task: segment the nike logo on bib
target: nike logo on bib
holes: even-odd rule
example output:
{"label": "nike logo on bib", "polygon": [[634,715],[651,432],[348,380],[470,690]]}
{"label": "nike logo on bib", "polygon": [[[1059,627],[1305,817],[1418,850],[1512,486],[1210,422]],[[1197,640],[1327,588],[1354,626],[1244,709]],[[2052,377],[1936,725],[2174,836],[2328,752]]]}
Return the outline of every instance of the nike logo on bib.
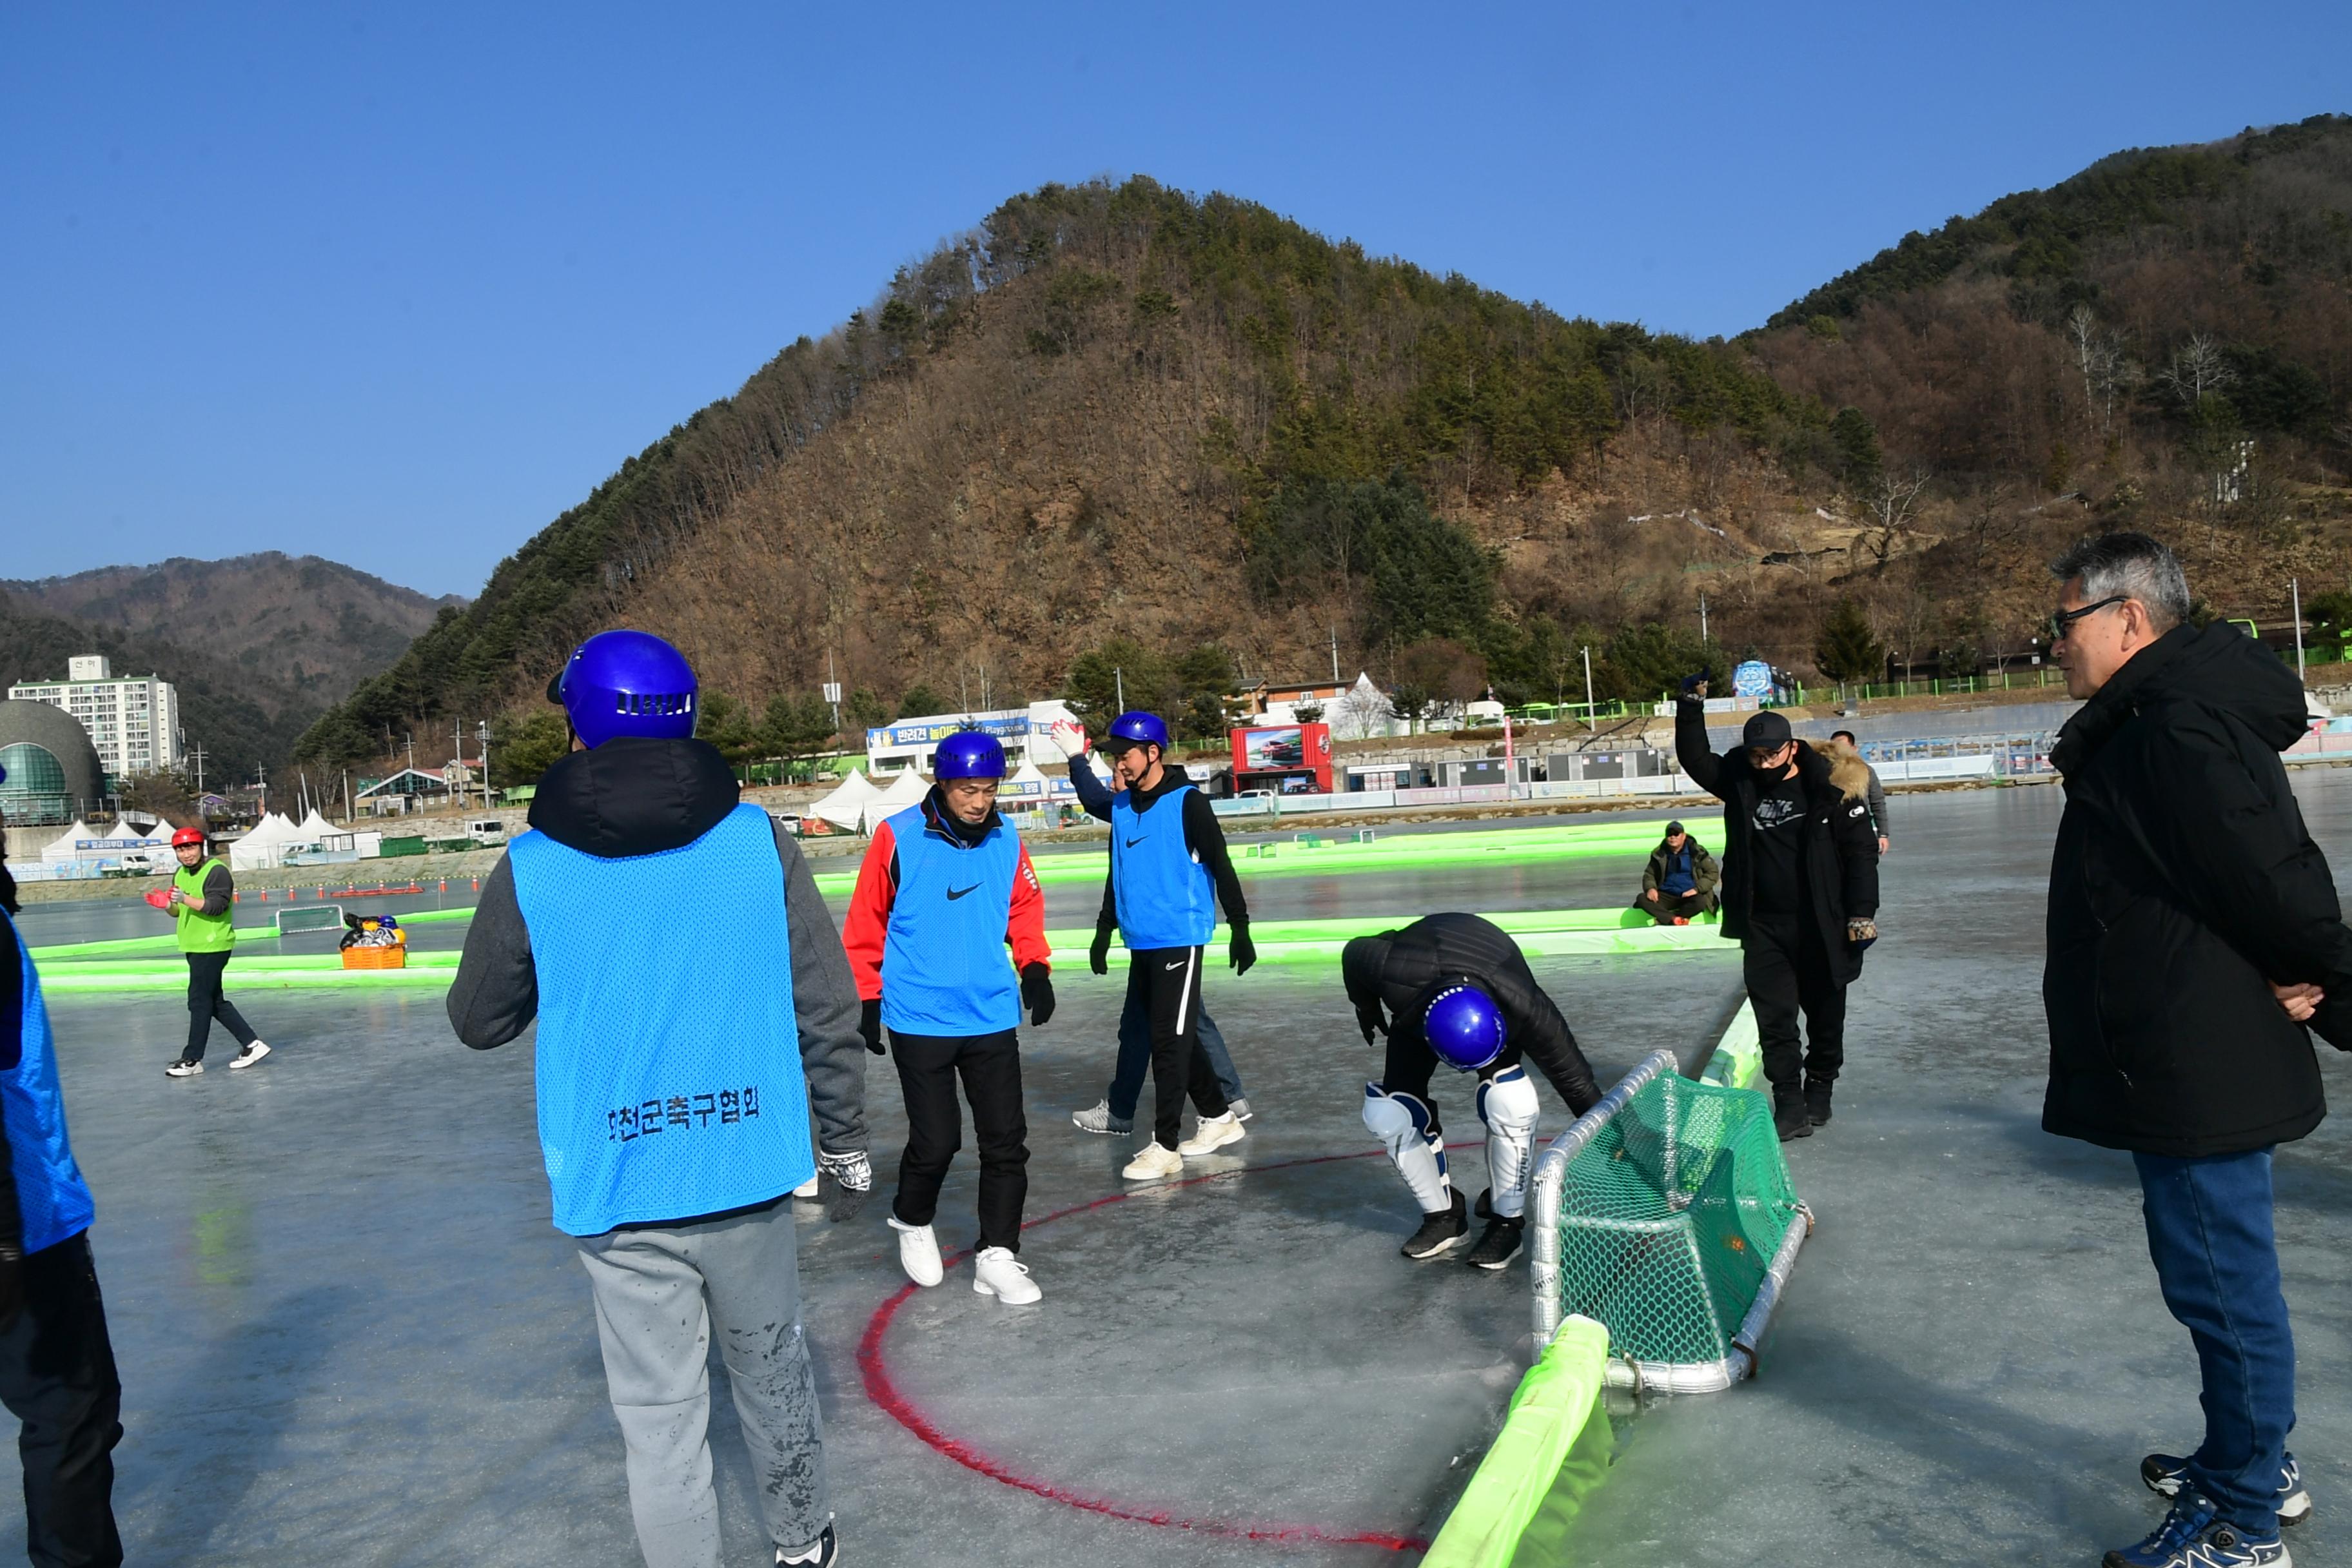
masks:
{"label": "nike logo on bib", "polygon": [[947,899],[951,901],[958,900],[976,890],[982,885],[974,884],[961,889],[948,889],[946,895]]}
{"label": "nike logo on bib", "polygon": [[1125,839],[1124,842],[1127,847],[1131,848],[1143,842],[1148,836],[1144,837]]}

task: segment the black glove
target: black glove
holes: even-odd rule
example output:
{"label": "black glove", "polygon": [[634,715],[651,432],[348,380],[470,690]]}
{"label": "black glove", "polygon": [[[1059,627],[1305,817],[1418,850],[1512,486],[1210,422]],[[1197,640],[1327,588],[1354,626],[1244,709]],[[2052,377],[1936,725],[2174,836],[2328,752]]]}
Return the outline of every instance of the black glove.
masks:
{"label": "black glove", "polygon": [[1382,1035],[1387,1033],[1388,1026],[1378,1000],[1370,1000],[1357,1004],[1356,1016],[1367,1047],[1373,1045],[1376,1032]]}
{"label": "black glove", "polygon": [[828,1219],[838,1224],[856,1216],[872,1188],[872,1171],[867,1154],[862,1151],[838,1154],[820,1149],[817,1159],[821,1176],[829,1180],[821,1183],[821,1192],[829,1185]]}
{"label": "black glove", "polygon": [[1050,1020],[1055,1009],[1055,998],[1047,964],[1041,962],[1033,962],[1022,969],[1020,979],[1021,993],[1024,1005],[1029,1009],[1031,1026],[1042,1026]]}
{"label": "black glove", "polygon": [[1256,961],[1256,951],[1245,921],[1232,926],[1229,952],[1231,965],[1237,974],[1246,973]]}
{"label": "black glove", "polygon": [[1680,694],[1684,699],[1705,698],[1710,683],[1708,676],[1704,671],[1685,677],[1680,685]]}
{"label": "black glove", "polygon": [[859,1030],[868,1051],[877,1055],[885,1054],[882,1034],[881,1005],[878,998],[862,1002]]}
{"label": "black glove", "polygon": [[1089,966],[1091,973],[1098,976],[1107,974],[1108,967],[1108,959],[1113,928],[1108,925],[1100,925],[1089,951]]}

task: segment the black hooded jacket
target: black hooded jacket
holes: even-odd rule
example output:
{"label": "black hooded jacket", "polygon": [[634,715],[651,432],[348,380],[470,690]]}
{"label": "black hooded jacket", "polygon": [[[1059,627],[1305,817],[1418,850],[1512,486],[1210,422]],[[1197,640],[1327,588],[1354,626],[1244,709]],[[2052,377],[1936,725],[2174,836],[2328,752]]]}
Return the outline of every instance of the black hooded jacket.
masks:
{"label": "black hooded jacket", "polygon": [[1375,1003],[1384,1007],[1391,1030],[1416,1030],[1431,993],[1442,982],[1465,978],[1491,995],[1505,1015],[1506,1044],[1538,1068],[1575,1114],[1580,1115],[1601,1098],[1590,1066],[1562,1015],[1537,982],[1516,942],[1489,921],[1469,913],[1440,913],[1424,917],[1405,927],[1349,941],[1342,952],[1343,984],[1359,1013]]}
{"label": "black hooded jacket", "polygon": [[2326,1114],[2322,1086],[2307,1030],[2286,1016],[2268,983],[2318,983],[2330,995],[2313,1025],[2330,1039],[2352,1042],[2352,947],[2326,861],[2307,833],[2278,754],[2306,732],[2305,695],[2294,672],[2232,626],[2177,627],[2131,658],[2067,724],[2052,755],[2068,794],[2052,864],[2043,994],[2051,1037],[2051,1069],[2042,1123],[2048,1131],[2119,1149],[2185,1157],[2241,1152],[2305,1135]]}
{"label": "black hooded jacket", "polygon": [[[529,811],[531,828],[572,847],[608,860],[682,848],[712,828],[739,804],[739,784],[719,753],[705,741],[629,738],[569,754],[546,770]],[[860,1006],[846,953],[797,842],[776,826],[774,837],[791,942],[789,963],[803,1069],[822,1149],[837,1154],[863,1152],[868,1141],[863,1108],[866,1054],[858,1028]],[[483,889],[446,1006],[454,1028],[467,1046],[486,1049],[511,1041],[531,1024],[539,1009],[536,970],[509,858],[502,857]],[[758,984],[758,976],[723,975],[713,984]]]}
{"label": "black hooded jacket", "polygon": [[[1799,740],[1794,756],[1808,809],[1797,843],[1811,911],[1837,979],[1849,983],[1860,973],[1863,952],[1847,940],[1845,926],[1849,919],[1874,917],[1879,903],[1876,835],[1867,808],[1868,768],[1851,753],[1832,757]],[[1745,939],[1750,931],[1754,896],[1753,817],[1758,799],[1757,777],[1743,747],[1717,755],[1708,744],[1702,700],[1685,698],[1677,706],[1675,738],[1678,764],[1694,781],[1725,803],[1721,885],[1722,932],[1731,939]]]}

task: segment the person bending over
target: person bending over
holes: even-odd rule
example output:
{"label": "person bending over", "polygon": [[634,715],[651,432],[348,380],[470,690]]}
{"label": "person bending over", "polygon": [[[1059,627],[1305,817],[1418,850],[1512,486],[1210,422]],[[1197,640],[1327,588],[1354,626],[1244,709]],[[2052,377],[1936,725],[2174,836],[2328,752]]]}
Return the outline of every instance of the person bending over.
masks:
{"label": "person bending over", "polygon": [[1563,1016],[1534,978],[1517,944],[1489,921],[1465,912],[1425,916],[1403,928],[1350,941],[1342,952],[1343,984],[1368,1047],[1380,1033],[1388,1040],[1382,1077],[1365,1085],[1363,1116],[1421,1208],[1423,1223],[1401,1250],[1409,1258],[1436,1258],[1461,1244],[1469,1231],[1463,1197],[1452,1187],[1439,1111],[1429,1088],[1438,1063],[1478,1075],[1475,1107],[1486,1130],[1487,1185],[1475,1212],[1489,1224],[1466,1260],[1478,1268],[1503,1269],[1520,1251],[1539,1103],[1522,1063],[1531,1058],[1578,1116],[1601,1099],[1591,1069]]}

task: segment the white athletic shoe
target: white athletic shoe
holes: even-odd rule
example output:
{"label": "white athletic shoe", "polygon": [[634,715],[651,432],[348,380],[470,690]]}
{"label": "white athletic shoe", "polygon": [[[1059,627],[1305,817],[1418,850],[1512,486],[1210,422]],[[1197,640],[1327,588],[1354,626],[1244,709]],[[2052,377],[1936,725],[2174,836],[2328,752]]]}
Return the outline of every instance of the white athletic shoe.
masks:
{"label": "white athletic shoe", "polygon": [[1124,1168],[1121,1173],[1124,1179],[1130,1181],[1151,1181],[1179,1175],[1183,1168],[1183,1157],[1176,1151],[1159,1144],[1155,1139],[1147,1142]]}
{"label": "white athletic shoe", "polygon": [[199,1075],[205,1070],[202,1061],[190,1061],[183,1059],[175,1059],[166,1066],[167,1076],[177,1078]]}
{"label": "white athletic shoe", "polygon": [[935,1287],[941,1283],[943,1277],[942,1261],[933,1228],[929,1226],[911,1226],[900,1222],[893,1215],[887,1216],[889,1226],[898,1232],[899,1259],[908,1277],[919,1287]]}
{"label": "white athletic shoe", "polygon": [[1202,1118],[1198,1121],[1194,1136],[1178,1145],[1178,1154],[1189,1158],[1203,1156],[1229,1144],[1241,1141],[1246,1135],[1239,1119],[1229,1110],[1226,1114],[1214,1118]]}
{"label": "white athletic shoe", "polygon": [[792,1191],[791,1197],[802,1200],[816,1200],[821,1196],[820,1179],[818,1175],[813,1173],[808,1180]]}
{"label": "white athletic shoe", "polygon": [[230,1061],[229,1066],[232,1070],[243,1069],[255,1065],[270,1054],[271,1047],[257,1038]]}
{"label": "white athletic shoe", "polygon": [[976,1292],[995,1297],[1007,1305],[1025,1305],[1040,1300],[1043,1293],[1031,1278],[1029,1270],[1010,1249],[999,1247],[982,1249],[976,1258],[973,1288]]}

